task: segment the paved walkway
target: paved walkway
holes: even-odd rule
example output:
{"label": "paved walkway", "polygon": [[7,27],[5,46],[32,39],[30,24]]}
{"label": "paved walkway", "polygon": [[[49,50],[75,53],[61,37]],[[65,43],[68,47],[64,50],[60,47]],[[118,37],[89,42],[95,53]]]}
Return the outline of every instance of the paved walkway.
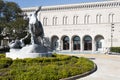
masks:
{"label": "paved walkway", "polygon": [[89,75],[80,79],[76,79],[79,80],[120,80],[120,55],[111,55],[97,54],[70,54],[73,55],[81,57],[79,56],[81,56],[89,58],[94,61],[97,65],[98,68],[97,71],[92,74]]}

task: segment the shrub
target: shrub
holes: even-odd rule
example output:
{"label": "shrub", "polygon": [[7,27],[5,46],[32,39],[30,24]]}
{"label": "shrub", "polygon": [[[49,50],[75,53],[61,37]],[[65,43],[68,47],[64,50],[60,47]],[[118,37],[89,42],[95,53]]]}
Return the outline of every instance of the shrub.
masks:
{"label": "shrub", "polygon": [[115,52],[120,53],[120,47],[111,47],[110,51],[113,52]]}
{"label": "shrub", "polygon": [[5,58],[5,54],[1,53],[3,54],[0,54],[0,58]]}
{"label": "shrub", "polygon": [[6,68],[10,66],[12,63],[13,62],[12,59],[8,58],[0,58],[0,70],[2,68]]}
{"label": "shrub", "polygon": [[[53,57],[49,57],[35,58],[17,59],[13,61],[14,62],[10,64],[6,67],[10,68],[8,73],[10,74],[5,76],[0,77],[1,80],[30,80],[59,80],[59,79],[68,77],[84,73],[85,72],[89,71],[94,68],[94,63],[88,59],[84,58],[79,58],[74,56],[70,56],[60,55],[55,54]],[[4,62],[2,63],[6,63],[0,68],[4,68],[7,65],[4,65],[10,63],[11,59],[10,58],[10,62],[8,58],[1,58],[0,60]],[[10,65],[12,66],[9,66]]]}

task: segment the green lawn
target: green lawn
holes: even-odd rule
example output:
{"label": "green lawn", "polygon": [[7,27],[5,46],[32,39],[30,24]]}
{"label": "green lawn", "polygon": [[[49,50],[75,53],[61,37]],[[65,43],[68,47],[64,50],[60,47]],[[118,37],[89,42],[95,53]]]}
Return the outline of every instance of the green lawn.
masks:
{"label": "green lawn", "polygon": [[23,59],[19,59],[13,60],[9,58],[5,58],[5,56],[6,55],[2,54],[0,56],[0,80],[58,80],[62,78],[66,78],[72,76],[84,73],[93,69],[94,67],[94,63],[88,59],[82,57],[80,58],[72,56],[68,56],[55,54],[51,57],[45,58],[46,57],[42,58],[38,58],[30,59],[31,58]]}

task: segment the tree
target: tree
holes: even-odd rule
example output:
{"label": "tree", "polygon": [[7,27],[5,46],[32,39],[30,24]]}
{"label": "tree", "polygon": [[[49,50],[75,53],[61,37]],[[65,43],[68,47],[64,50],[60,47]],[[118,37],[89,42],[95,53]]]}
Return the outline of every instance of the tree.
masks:
{"label": "tree", "polygon": [[2,17],[2,11],[5,4],[4,3],[2,0],[0,0],[0,21],[1,23],[2,19],[1,15]]}
{"label": "tree", "polygon": [[2,11],[5,4],[4,4],[3,0],[0,0],[0,40],[4,37],[1,35],[2,30],[3,30],[1,25],[4,25],[1,23],[2,21],[2,16],[1,18],[2,14]]}
{"label": "tree", "polygon": [[12,2],[6,2],[2,0],[0,0],[0,32],[1,30],[0,34],[2,32],[4,32],[5,36],[12,37],[12,38],[19,37],[20,38],[25,36],[26,35],[22,33],[27,33],[25,31],[28,21],[23,19],[24,15],[22,15],[22,11],[18,5],[16,3]]}
{"label": "tree", "polygon": [[18,5],[16,3],[12,2],[6,2],[5,6],[4,7],[3,14],[5,18],[6,22],[10,22],[15,20],[19,17],[20,17],[21,12],[22,12]]}
{"label": "tree", "polygon": [[1,18],[1,13],[4,6],[4,2],[1,0],[0,1],[0,16]]}

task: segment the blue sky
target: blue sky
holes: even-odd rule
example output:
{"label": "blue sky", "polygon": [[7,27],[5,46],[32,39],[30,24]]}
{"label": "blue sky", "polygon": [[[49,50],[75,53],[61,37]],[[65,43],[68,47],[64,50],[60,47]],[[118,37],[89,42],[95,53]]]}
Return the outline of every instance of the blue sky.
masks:
{"label": "blue sky", "polygon": [[67,4],[79,3],[84,2],[93,2],[102,1],[106,1],[104,0],[4,0],[7,1],[12,1],[17,3],[21,8],[25,7],[29,7],[42,6],[56,5]]}

